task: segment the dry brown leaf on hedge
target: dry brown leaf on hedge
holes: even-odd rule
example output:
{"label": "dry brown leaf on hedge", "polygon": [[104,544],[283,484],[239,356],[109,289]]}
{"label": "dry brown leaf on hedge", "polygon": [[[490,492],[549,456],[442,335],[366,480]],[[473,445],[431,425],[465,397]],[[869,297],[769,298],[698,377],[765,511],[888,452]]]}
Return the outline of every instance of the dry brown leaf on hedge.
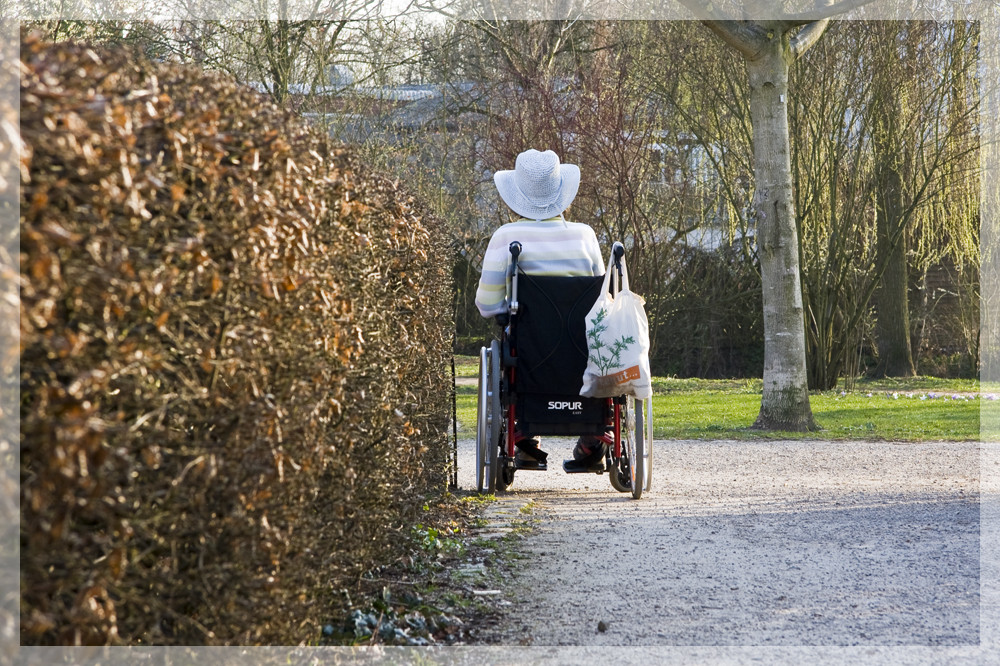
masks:
{"label": "dry brown leaf on hedge", "polygon": [[38,216],[49,204],[49,198],[47,192],[42,190],[35,193],[32,197],[30,207],[27,212],[27,216],[32,219]]}
{"label": "dry brown leaf on hedge", "polygon": [[349,200],[345,199],[340,202],[340,214],[345,217],[351,218],[363,215],[367,213],[371,210],[371,207],[356,199]]}
{"label": "dry brown leaf on hedge", "polygon": [[48,613],[44,613],[35,607],[26,617],[22,615],[21,622],[22,632],[31,637],[39,637],[51,631],[57,627],[56,621],[52,615]]}
{"label": "dry brown leaf on hedge", "polygon": [[173,182],[170,186],[170,190],[171,200],[176,203],[178,203],[184,199],[186,188],[185,184],[182,182]]}
{"label": "dry brown leaf on hedge", "polygon": [[210,295],[214,295],[220,291],[223,286],[223,282],[221,278],[217,272],[213,273],[210,282],[210,289],[209,291]]}
{"label": "dry brown leaf on hedge", "polygon": [[108,566],[113,578],[117,580],[121,578],[127,563],[127,559],[126,552],[124,547],[118,546],[120,547],[114,549],[108,557]]}

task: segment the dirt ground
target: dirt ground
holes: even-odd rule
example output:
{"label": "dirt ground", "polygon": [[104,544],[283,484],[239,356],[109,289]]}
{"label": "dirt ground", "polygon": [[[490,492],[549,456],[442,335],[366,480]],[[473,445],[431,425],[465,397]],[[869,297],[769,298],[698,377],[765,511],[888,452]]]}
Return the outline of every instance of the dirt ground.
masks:
{"label": "dirt ground", "polygon": [[[981,559],[982,514],[994,511],[995,503],[980,505],[980,443],[739,442],[656,441],[652,490],[637,501],[613,490],[606,475],[565,475],[559,463],[572,450],[572,440],[551,438],[542,443],[551,456],[547,472],[519,472],[498,506],[533,503],[536,527],[521,543],[526,558],[506,588],[503,619],[481,638],[486,645],[532,646],[518,659],[575,663],[622,662],[798,663],[815,657],[827,663],[1000,663],[995,646],[995,549]],[[474,443],[460,442],[460,486],[474,487]],[[981,604],[981,585],[991,604]]]}

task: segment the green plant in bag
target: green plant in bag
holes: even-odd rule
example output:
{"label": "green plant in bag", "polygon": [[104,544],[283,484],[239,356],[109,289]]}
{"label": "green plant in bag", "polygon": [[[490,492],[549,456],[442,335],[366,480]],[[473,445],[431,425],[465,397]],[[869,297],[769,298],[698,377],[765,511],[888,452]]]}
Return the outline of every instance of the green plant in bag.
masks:
{"label": "green plant in bag", "polygon": [[[607,374],[610,369],[621,365],[620,357],[622,352],[636,342],[633,336],[622,336],[608,347],[600,337],[607,329],[607,325],[604,321],[607,315],[607,310],[602,307],[591,321],[592,327],[587,331],[587,335],[590,340],[589,349],[593,352],[590,356],[590,360],[598,366],[603,373]],[[608,357],[601,353],[603,349],[608,349]]]}

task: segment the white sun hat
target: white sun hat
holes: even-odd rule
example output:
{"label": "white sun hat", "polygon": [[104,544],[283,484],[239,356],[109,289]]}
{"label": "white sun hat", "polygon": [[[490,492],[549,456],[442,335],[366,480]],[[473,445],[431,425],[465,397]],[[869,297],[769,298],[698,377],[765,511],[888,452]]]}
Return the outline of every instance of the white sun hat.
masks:
{"label": "white sun hat", "polygon": [[554,217],[566,209],[576,196],[580,181],[580,171],[577,165],[561,164],[559,158],[551,149],[541,152],[533,148],[519,154],[515,161],[515,170],[501,170],[494,174],[495,185],[503,201],[521,217],[533,220],[540,220]]}

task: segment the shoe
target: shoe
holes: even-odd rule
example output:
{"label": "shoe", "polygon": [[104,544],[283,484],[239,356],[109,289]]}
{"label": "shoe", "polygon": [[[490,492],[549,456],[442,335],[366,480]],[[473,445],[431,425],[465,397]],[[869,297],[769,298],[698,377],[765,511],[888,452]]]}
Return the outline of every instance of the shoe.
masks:
{"label": "shoe", "polygon": [[518,449],[515,453],[514,462],[515,468],[529,470],[539,470],[546,469],[546,464],[538,459],[522,450]]}
{"label": "shoe", "polygon": [[587,438],[581,437],[573,451],[574,459],[564,461],[563,468],[566,473],[600,473],[605,471],[604,463],[605,447],[604,443],[596,438]]}
{"label": "shoe", "polygon": [[535,438],[524,438],[515,442],[516,451],[514,460],[516,469],[532,469],[543,470],[547,469],[547,453],[543,451],[539,448],[539,440]]}

